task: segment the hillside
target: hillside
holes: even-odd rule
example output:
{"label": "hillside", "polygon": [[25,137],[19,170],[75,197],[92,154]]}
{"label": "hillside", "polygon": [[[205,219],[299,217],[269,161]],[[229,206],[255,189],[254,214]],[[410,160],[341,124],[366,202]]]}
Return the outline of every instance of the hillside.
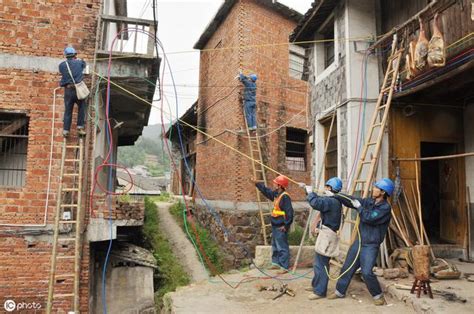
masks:
{"label": "hillside", "polygon": [[[154,125],[146,126],[143,131],[142,136],[137,140],[133,146],[118,147],[118,163],[130,168],[135,166],[142,165],[148,167],[149,170],[152,176],[161,176],[170,171],[170,164],[168,155],[161,136],[162,130],[162,124],[156,124]],[[169,126],[165,125],[165,129]]]}

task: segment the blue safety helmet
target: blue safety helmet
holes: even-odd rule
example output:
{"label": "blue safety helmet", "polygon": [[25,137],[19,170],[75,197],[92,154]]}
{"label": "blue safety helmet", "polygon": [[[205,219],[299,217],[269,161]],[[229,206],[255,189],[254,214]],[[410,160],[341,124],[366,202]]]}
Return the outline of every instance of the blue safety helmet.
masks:
{"label": "blue safety helmet", "polygon": [[325,185],[331,187],[333,192],[340,192],[342,188],[343,183],[342,183],[341,179],[337,177],[333,177],[328,180]]}
{"label": "blue safety helmet", "polygon": [[256,74],[250,74],[249,77],[251,80],[255,82],[257,79],[258,78]]}
{"label": "blue safety helmet", "polygon": [[72,47],[66,47],[64,50],[64,55],[67,56],[72,56],[76,55],[76,52],[74,48]]}
{"label": "blue safety helmet", "polygon": [[394,190],[394,184],[392,180],[388,178],[382,178],[382,179],[378,181],[373,185],[379,189],[385,191],[388,196],[391,196]]}

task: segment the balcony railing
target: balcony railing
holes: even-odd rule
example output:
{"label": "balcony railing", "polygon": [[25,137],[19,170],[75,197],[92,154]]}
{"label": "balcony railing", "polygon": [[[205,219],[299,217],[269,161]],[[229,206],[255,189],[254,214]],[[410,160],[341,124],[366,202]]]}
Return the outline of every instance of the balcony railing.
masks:
{"label": "balcony railing", "polygon": [[[154,37],[147,34],[155,34],[155,28],[154,21],[150,20],[133,18],[118,16],[102,15],[101,18],[100,39],[98,53],[108,55],[111,49],[114,55],[134,56],[144,58],[152,58],[156,57],[154,46]],[[118,37],[116,35],[120,33]]]}

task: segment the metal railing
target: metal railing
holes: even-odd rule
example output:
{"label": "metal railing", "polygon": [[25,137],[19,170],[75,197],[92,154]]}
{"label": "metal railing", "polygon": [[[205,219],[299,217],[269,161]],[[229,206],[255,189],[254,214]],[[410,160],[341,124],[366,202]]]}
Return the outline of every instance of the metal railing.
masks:
{"label": "metal railing", "polygon": [[[155,58],[154,41],[153,37],[146,34],[143,32],[155,33],[155,28],[154,21],[150,20],[118,16],[102,15],[101,18],[100,39],[98,53],[101,54],[109,54],[110,48],[114,55],[133,55],[137,57],[151,58]],[[114,41],[114,39],[120,31],[122,31],[119,37]]]}

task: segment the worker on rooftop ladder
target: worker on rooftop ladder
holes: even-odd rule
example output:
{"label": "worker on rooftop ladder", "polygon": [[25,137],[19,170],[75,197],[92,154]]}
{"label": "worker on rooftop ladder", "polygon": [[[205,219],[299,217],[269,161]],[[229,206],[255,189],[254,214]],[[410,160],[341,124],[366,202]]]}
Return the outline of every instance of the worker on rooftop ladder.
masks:
{"label": "worker on rooftop ladder", "polygon": [[59,71],[62,75],[60,83],[60,87],[64,87],[64,101],[65,107],[63,123],[63,136],[68,138],[72,122],[72,117],[74,105],[76,103],[78,107],[77,124],[78,135],[83,137],[86,133],[84,132],[86,109],[86,100],[84,99],[80,100],[77,98],[75,85],[83,81],[83,72],[86,67],[85,61],[77,58],[77,53],[73,47],[66,47],[64,50],[64,54],[66,58],[59,66]]}
{"label": "worker on rooftop ladder", "polygon": [[314,276],[310,287],[305,290],[313,292],[307,297],[311,300],[314,300],[326,297],[327,287],[329,280],[326,270],[329,272],[330,264],[329,266],[330,258],[339,254],[338,243],[338,237],[337,233],[341,225],[342,207],[342,202],[334,196],[342,190],[342,183],[341,179],[337,177],[333,177],[326,182],[324,194],[326,197],[319,196],[313,192],[311,186],[304,186],[307,194],[307,200],[312,208],[319,211],[321,215],[321,219],[319,227],[319,237],[324,237],[324,242],[322,238],[317,241],[319,247],[315,254],[313,267],[314,271]]}
{"label": "worker on rooftop ladder", "polygon": [[[389,178],[383,178],[375,183],[372,190],[372,197],[363,199],[359,198],[353,198],[349,203],[341,197],[341,203],[358,211],[360,220],[359,226],[360,238],[361,242],[359,246],[359,238],[356,239],[349,249],[343,266],[341,270],[342,277],[338,280],[335,292],[328,296],[328,299],[335,299],[344,297],[351,280],[357,269],[360,267],[363,279],[366,284],[368,289],[374,300],[374,305],[384,305],[386,302],[380,285],[373,271],[379,251],[380,244],[384,241],[391,218],[391,207],[387,200],[394,190],[394,183]],[[359,247],[360,245],[360,251],[358,256]]]}
{"label": "worker on rooftop ladder", "polygon": [[251,74],[248,76],[243,75],[245,74],[240,73],[238,77],[240,81],[244,86],[244,97],[243,95],[244,103],[244,110],[247,122],[247,125],[250,131],[256,130],[257,126],[256,115],[256,91],[257,85],[256,87],[257,74]]}
{"label": "worker on rooftop ladder", "polygon": [[292,202],[290,196],[286,191],[290,182],[287,177],[279,174],[273,181],[273,190],[265,186],[263,183],[252,180],[265,197],[274,202],[273,210],[271,214],[272,236],[272,269],[280,269],[279,274],[282,274],[287,272],[289,268],[290,255],[288,241],[288,232],[293,221],[293,211]]}

